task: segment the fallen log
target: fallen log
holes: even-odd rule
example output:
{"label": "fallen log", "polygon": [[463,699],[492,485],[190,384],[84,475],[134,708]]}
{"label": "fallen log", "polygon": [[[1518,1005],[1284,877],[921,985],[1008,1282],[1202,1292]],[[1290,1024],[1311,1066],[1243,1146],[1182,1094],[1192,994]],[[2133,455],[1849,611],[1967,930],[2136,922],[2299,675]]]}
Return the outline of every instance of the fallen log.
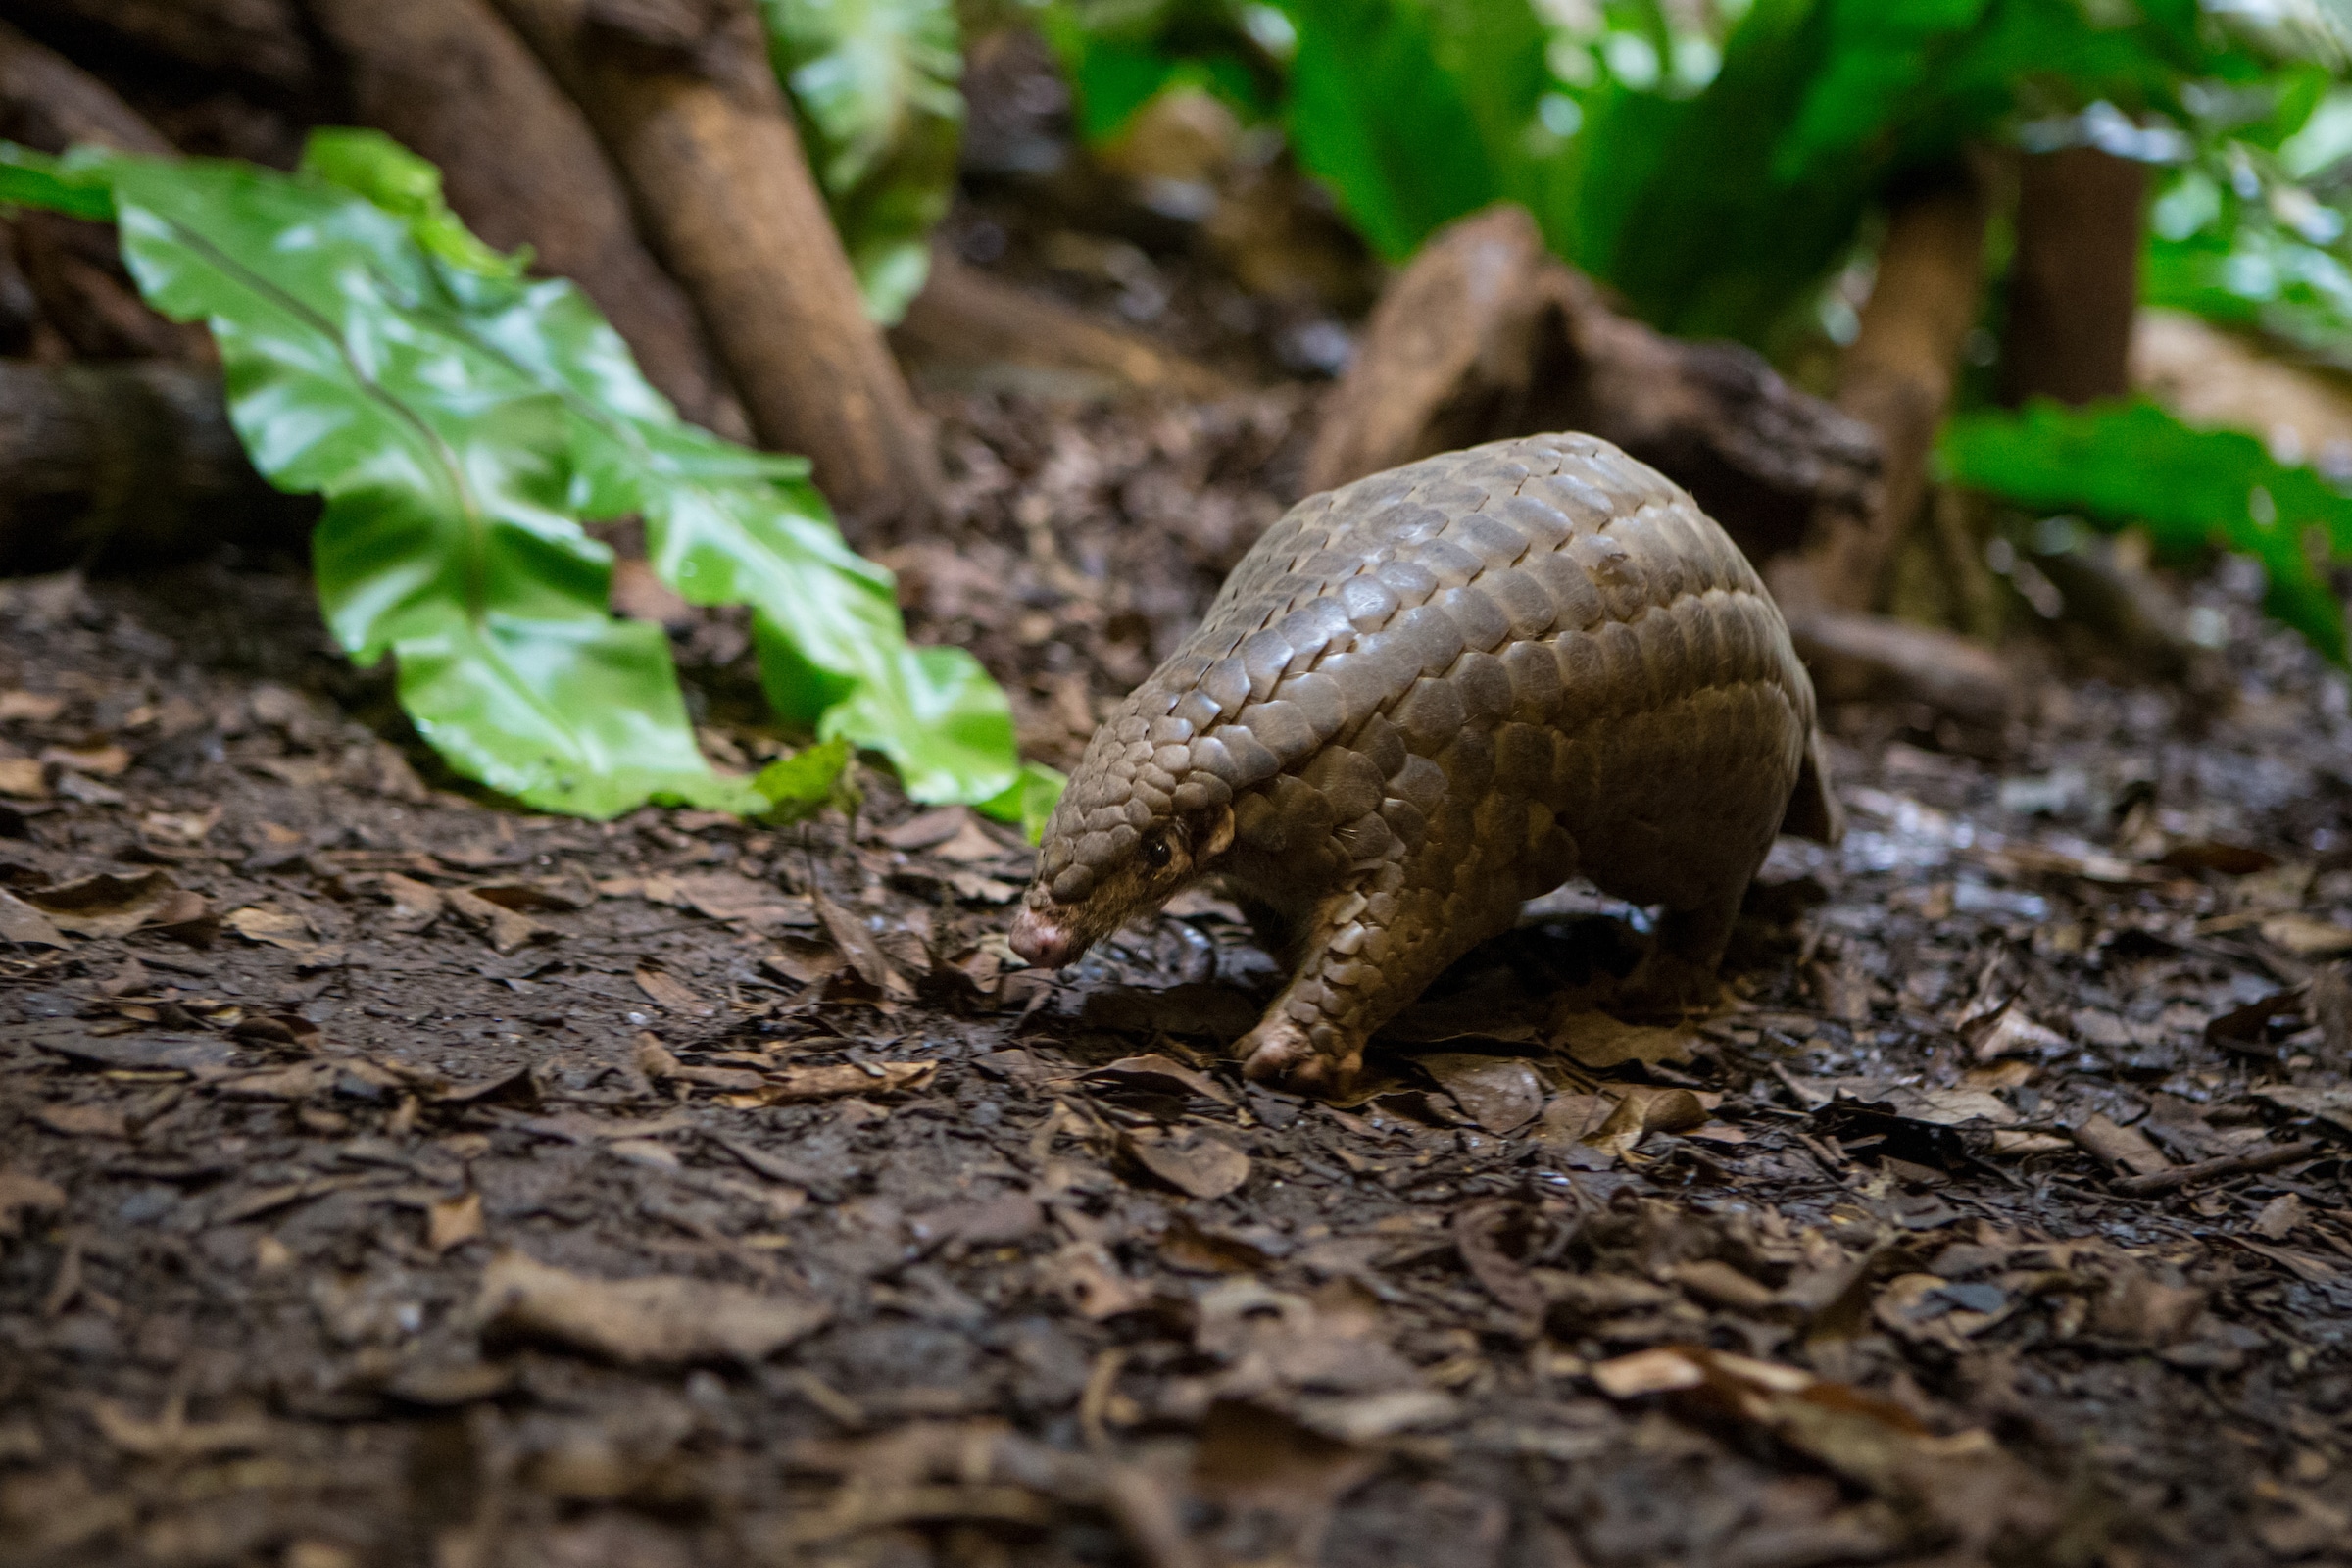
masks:
{"label": "fallen log", "polygon": [[1496,206],[1442,229],[1386,290],[1367,322],[1353,361],[1326,404],[1306,464],[1305,486],[1317,490],[1445,450],[1544,430],[1577,428],[1608,439],[1681,482],[1758,561],[1793,549],[1806,534],[1871,514],[1878,502],[1878,458],[1870,431],[1822,402],[1788,386],[1756,354],[1733,344],[1684,343],[1612,310],[1596,285],[1549,256],[1531,218],[1516,206]]}
{"label": "fallen log", "polygon": [[499,8],[588,115],[625,177],[645,226],[701,310],[762,442],[809,457],[819,486],[852,525],[934,511],[941,477],[934,439],[876,325],[866,317],[852,270],[816,187],[748,0],[497,0]]}
{"label": "fallen log", "polygon": [[46,367],[0,360],[0,572],[16,573],[97,566],[144,568],[196,556],[226,542],[257,550],[304,548],[318,503],[272,490],[253,469],[226,414],[218,371],[162,362]]}
{"label": "fallen log", "polygon": [[1916,702],[1983,733],[1980,739],[1996,745],[2019,706],[2015,684],[2007,667],[1989,648],[1954,633],[1866,613],[1799,604],[1785,606],[1792,643],[1813,678],[1824,705],[1863,701]]}
{"label": "fallen log", "polygon": [[451,207],[488,243],[505,251],[527,243],[535,254],[534,270],[571,279],[595,302],[630,347],[645,374],[688,418],[740,438],[749,425],[717,367],[691,303],[638,238],[624,190],[580,111],[552,80],[542,64],[484,0],[305,0],[311,17],[337,56],[358,117],[441,167]]}
{"label": "fallen log", "polygon": [[1004,364],[1066,374],[1074,385],[1086,390],[1116,388],[1206,401],[1234,394],[1240,386],[1219,373],[1140,334],[1110,325],[1063,302],[1009,284],[935,250],[928,278],[891,337],[895,347],[911,363],[965,368]]}
{"label": "fallen log", "polygon": [[[213,355],[209,335],[201,324],[173,323],[146,307],[121,267],[113,229],[41,211],[19,213],[4,233],[14,243],[11,270],[31,297],[29,312],[14,304],[9,331],[12,349],[38,354],[73,352],[92,358],[169,358],[207,363]],[[105,83],[5,23],[0,23],[0,136],[50,154],[83,143],[145,156],[170,157],[175,151],[168,140]],[[56,336],[44,343],[43,325]]]}

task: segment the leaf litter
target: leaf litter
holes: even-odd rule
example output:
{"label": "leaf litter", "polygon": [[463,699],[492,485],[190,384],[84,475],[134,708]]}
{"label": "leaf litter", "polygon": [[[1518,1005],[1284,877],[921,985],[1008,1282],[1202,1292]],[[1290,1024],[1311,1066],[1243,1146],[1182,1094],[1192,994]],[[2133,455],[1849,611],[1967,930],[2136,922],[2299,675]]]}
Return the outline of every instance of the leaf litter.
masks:
{"label": "leaf litter", "polygon": [[[2312,925],[2352,928],[2341,688],[2285,635],[2241,639],[2237,705],[2216,715],[2168,691],[2059,684],[2000,766],[1935,751],[1893,711],[1833,713],[1855,830],[1839,852],[1783,844],[1735,944],[1727,1007],[1670,1028],[1606,1011],[1642,939],[1619,915],[1543,905],[1398,1022],[1360,1096],[1327,1107],[1246,1085],[1220,1055],[1279,978],[1235,909],[1201,896],[1052,977],[1011,957],[995,890],[1025,879],[1028,852],[961,808],[919,809],[871,769],[798,821],[648,810],[602,825],[493,811],[353,715],[384,711],[382,683],[339,666],[295,579],[213,568],[174,585],[23,584],[0,590],[0,741],[23,756],[122,747],[107,799],[28,799],[0,847],[0,1524],[42,1561],[379,1560],[592,1561],[1324,1563],[2280,1562],[2325,1559],[2352,1511],[2352,1219],[2341,1186],[2352,1118],[2352,986]],[[1004,566],[1005,605],[954,597],[936,557],[902,554],[918,628],[955,627],[1009,687],[1033,754],[1067,763],[1091,720],[1214,590],[1217,558],[1139,510],[1170,475],[1257,473],[1274,415],[1207,411],[1149,427],[948,399],[956,439],[1001,466],[971,485],[958,548]],[[2046,800],[2003,785],[2070,769],[2086,784]],[[1040,670],[1035,613],[1073,662]],[[125,714],[196,714],[170,736]],[[1048,543],[1057,590],[1028,594]]]}

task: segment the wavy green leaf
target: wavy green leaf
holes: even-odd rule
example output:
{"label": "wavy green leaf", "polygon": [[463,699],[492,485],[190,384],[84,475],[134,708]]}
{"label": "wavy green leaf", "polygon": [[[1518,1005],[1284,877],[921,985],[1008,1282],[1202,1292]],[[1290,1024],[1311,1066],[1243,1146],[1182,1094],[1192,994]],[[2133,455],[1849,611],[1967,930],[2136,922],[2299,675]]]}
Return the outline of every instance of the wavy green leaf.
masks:
{"label": "wavy green leaf", "polygon": [[1946,426],[1938,459],[1948,477],[2044,511],[2079,511],[2105,524],[2144,523],[2159,548],[2177,556],[2216,545],[2251,556],[2263,564],[2268,578],[2266,608],[2274,616],[2295,627],[2339,665],[2347,661],[2344,608],[2322,574],[2322,563],[2352,561],[2352,499],[2310,467],[2282,465],[2254,437],[2241,432],[2194,429],[2150,403],[2130,401],[2076,410],[2038,401],[2022,412],[1963,416]]}
{"label": "wavy green leaf", "polygon": [[797,109],[811,159],[873,318],[887,325],[899,320],[928,274],[928,236],[951,203],[964,114],[958,24],[952,0],[760,0],[774,67]]}
{"label": "wavy green leaf", "polygon": [[[889,757],[917,800],[997,803],[1021,779],[1006,700],[964,651],[908,647],[891,574],[848,550],[800,459],[747,451],[686,424],[642,376],[618,336],[571,283],[514,277],[502,257],[468,250],[413,156],[383,138],[336,138],[316,170],[292,177],[241,165],[86,155],[63,164],[23,153],[0,163],[66,187],[101,182],[120,211],[125,259],[153,304],[175,318],[208,320],[220,347],[232,416],[258,467],[278,486],[329,499],[314,547],[322,603],[335,634],[357,659],[397,658],[402,701],[422,732],[460,770],[537,806],[604,817],[655,799],[757,809],[746,783],[712,774],[696,750],[662,632],[608,613],[611,556],[580,524],[641,514],[654,568],[694,604],[752,606],[764,684],[780,714]],[[391,211],[349,189],[394,192]]]}
{"label": "wavy green leaf", "polygon": [[351,191],[405,221],[413,237],[426,252],[466,271],[499,278],[520,278],[527,270],[531,254],[527,246],[509,256],[497,251],[472,234],[445,202],[441,172],[429,162],[409,153],[384,133],[367,128],[327,127],[315,130],[306,142],[303,171]]}
{"label": "wavy green leaf", "polygon": [[175,319],[208,321],[220,351],[233,419],[258,468],[276,486],[328,499],[313,547],[322,609],[339,641],[360,662],[394,656],[401,701],[421,732],[459,770],[533,806],[601,818],[659,797],[723,807],[741,800],[741,787],[713,774],[699,755],[660,629],[614,619],[607,611],[611,557],[564,509],[569,482],[563,401],[440,327],[434,318],[455,312],[448,270],[416,247],[404,220],[334,186],[231,164],[103,158],[78,165],[109,181],[118,208],[124,259],[151,305]]}
{"label": "wavy green leaf", "polygon": [[828,805],[840,805],[846,809],[855,808],[857,796],[844,777],[853,750],[845,739],[836,739],[811,746],[768,764],[754,778],[752,787],[764,803],[763,820],[780,825],[805,820]]}
{"label": "wavy green leaf", "polygon": [[1140,109],[1173,85],[1200,86],[1222,100],[1247,122],[1262,122],[1278,114],[1282,103],[1283,71],[1297,40],[1279,7],[1256,0],[1042,0],[1034,12],[1037,25],[1057,56],[1074,95],[1078,134],[1091,145],[1117,137]]}

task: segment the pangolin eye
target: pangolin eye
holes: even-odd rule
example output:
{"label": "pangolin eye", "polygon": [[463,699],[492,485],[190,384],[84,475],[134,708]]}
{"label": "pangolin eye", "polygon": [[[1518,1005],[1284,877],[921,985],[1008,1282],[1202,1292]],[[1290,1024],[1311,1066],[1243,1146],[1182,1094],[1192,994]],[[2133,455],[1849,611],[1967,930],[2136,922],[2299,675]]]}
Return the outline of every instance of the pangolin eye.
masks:
{"label": "pangolin eye", "polygon": [[1141,850],[1144,860],[1152,870],[1165,869],[1172,860],[1172,849],[1166,835],[1154,833],[1144,839]]}

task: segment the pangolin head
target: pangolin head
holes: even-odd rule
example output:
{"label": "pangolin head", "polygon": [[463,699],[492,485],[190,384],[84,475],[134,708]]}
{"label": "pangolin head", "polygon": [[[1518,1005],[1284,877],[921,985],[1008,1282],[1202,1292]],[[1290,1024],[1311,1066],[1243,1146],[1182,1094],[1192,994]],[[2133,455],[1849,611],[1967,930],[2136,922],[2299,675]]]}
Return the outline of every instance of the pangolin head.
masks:
{"label": "pangolin head", "polygon": [[1164,710],[1172,702],[1139,693],[1095,735],[1048,823],[1040,849],[1039,870],[1014,920],[1009,943],[1025,960],[1050,967],[1073,962],[1091,946],[1131,920],[1152,913],[1183,888],[1213,870],[1234,841],[1233,789],[1217,771],[1197,764],[1190,722],[1170,716],[1149,717],[1138,709],[1143,702]]}

